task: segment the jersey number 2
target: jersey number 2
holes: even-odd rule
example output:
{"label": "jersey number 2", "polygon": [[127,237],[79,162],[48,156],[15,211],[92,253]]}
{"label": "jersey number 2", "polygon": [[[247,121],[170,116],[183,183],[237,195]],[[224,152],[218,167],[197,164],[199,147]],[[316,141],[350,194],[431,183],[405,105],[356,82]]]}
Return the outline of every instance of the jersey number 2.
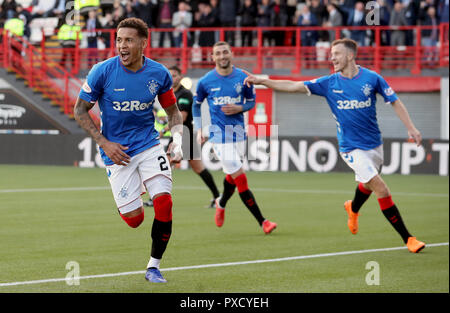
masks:
{"label": "jersey number 2", "polygon": [[161,171],[163,171],[168,170],[167,161],[165,157],[164,156],[160,156],[159,155],[158,160],[162,162],[160,162],[160,167]]}

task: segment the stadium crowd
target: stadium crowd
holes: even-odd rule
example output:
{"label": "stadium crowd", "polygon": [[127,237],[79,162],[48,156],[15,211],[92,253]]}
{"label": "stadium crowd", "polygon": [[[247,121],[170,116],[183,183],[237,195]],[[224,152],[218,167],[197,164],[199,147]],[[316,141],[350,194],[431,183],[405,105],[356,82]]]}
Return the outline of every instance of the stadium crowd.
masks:
{"label": "stadium crowd", "polygon": [[[145,21],[150,28],[174,28],[174,32],[161,32],[158,43],[161,48],[168,36],[170,47],[179,47],[182,42],[182,31],[187,28],[196,27],[275,27],[300,26],[304,27],[319,26],[367,26],[366,16],[373,8],[367,0],[195,0],[78,0],[71,2],[64,0],[0,0],[0,28],[4,27],[9,20],[15,17],[24,21],[24,35],[29,37],[31,21],[36,18],[58,17],[58,28],[64,24],[65,16],[73,11],[72,2],[80,10],[85,21],[83,29],[115,29],[120,21],[128,17],[137,17]],[[449,22],[449,0],[377,0],[380,25],[389,26],[437,25]],[[384,33],[382,40],[382,45],[415,45],[412,31],[397,30]],[[335,39],[335,31],[322,31],[306,30],[301,32],[302,45],[313,46],[320,42],[330,42]],[[263,31],[264,45],[294,45],[295,41],[293,35],[287,32],[273,31]],[[217,33],[205,31],[196,36],[193,32],[189,32],[188,37],[189,45],[212,46],[217,39]],[[346,31],[342,33],[342,37],[350,37],[363,46],[373,44],[373,35],[370,31],[360,30]],[[423,30],[423,45],[432,46],[436,44],[438,39],[438,31]],[[255,45],[255,34],[251,31],[241,31],[240,35],[242,47]],[[226,39],[231,45],[235,45],[236,32],[225,32]]]}

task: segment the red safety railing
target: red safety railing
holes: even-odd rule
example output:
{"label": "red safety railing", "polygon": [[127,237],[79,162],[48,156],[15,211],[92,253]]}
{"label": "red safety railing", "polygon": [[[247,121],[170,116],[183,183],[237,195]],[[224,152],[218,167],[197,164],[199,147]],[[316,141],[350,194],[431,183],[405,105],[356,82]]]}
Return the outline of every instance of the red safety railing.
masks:
{"label": "red safety railing", "polygon": [[[353,31],[362,30],[371,32],[371,45],[359,47],[358,63],[379,72],[384,69],[401,69],[410,70],[412,74],[419,75],[423,69],[434,69],[449,66],[449,23],[443,23],[438,26],[408,26],[396,27],[386,26],[336,27],[332,28],[316,27],[268,27],[192,28],[184,30],[182,34],[181,47],[158,47],[159,36],[163,33],[173,33],[174,29],[151,29],[148,40],[153,44],[148,45],[145,51],[145,55],[168,66],[178,64],[184,73],[191,69],[198,69],[209,68],[214,65],[211,58],[211,47],[201,47],[189,45],[193,37],[208,33],[216,40],[225,40],[229,34],[235,38],[237,42],[241,43],[240,39],[245,33],[252,32],[254,40],[254,46],[244,46],[240,44],[233,47],[234,55],[234,63],[255,73],[262,73],[267,70],[289,71],[290,75],[300,75],[304,69],[327,69],[332,70],[329,60],[330,47],[328,42],[321,42],[314,46],[306,46],[301,40],[301,34],[306,31],[329,32],[335,38],[341,38]],[[103,49],[89,48],[81,48],[78,41],[75,48],[65,48],[71,50],[75,64],[71,70],[72,74],[78,74],[82,70],[89,70],[92,65],[116,54],[114,43],[115,29],[102,29],[96,31],[109,41],[110,45]],[[412,33],[414,44],[407,46],[391,46],[382,44],[382,37],[393,30]],[[56,62],[61,59],[63,49],[59,47],[46,48],[45,39],[40,43],[41,49],[49,58]],[[422,46],[422,32],[434,29],[438,32],[437,46]],[[280,46],[271,46],[267,44],[270,39],[276,37]]]}
{"label": "red safety railing", "polygon": [[[361,46],[358,52],[357,63],[379,72],[385,69],[399,69],[408,70],[414,75],[419,75],[423,69],[433,69],[449,67],[449,23],[443,23],[438,26],[412,26],[394,27],[384,26],[362,27],[336,27],[332,28],[316,27],[286,27],[192,28],[182,31],[181,47],[159,47],[157,43],[160,35],[169,32],[173,34],[174,29],[151,29],[148,37],[149,44],[145,50],[145,55],[168,66],[179,65],[184,74],[191,69],[208,69],[214,66],[211,56],[212,47],[191,46],[192,36],[210,34],[212,39],[211,44],[216,40],[225,40],[231,34],[238,44],[233,47],[235,65],[258,74],[271,70],[291,76],[300,76],[305,69],[326,69],[332,72],[332,67],[329,61],[330,55],[330,42],[321,42],[313,46],[305,46],[301,39],[302,32],[307,31],[328,32],[335,38],[342,38],[351,31],[363,30],[371,32],[372,44],[368,46]],[[48,47],[45,36],[38,46],[34,46],[20,38],[4,35],[0,48],[0,65],[13,71],[26,80],[30,87],[34,88],[50,99],[66,114],[73,116],[73,106],[81,86],[81,81],[75,76],[90,69],[93,64],[115,55],[115,29],[102,29],[97,31],[110,44],[102,49],[92,48],[83,48],[78,39],[74,48]],[[408,32],[413,35],[414,44],[407,46],[395,46],[383,45],[383,36],[392,31]],[[422,32],[434,30],[438,32],[438,43],[433,46],[422,46]],[[241,46],[241,38],[245,32],[253,33],[253,46]],[[269,39],[275,39],[278,46],[267,45]],[[65,53],[67,59],[64,64],[61,62]],[[98,116],[92,113],[93,117],[98,124]]]}
{"label": "red safety railing", "polygon": [[[5,31],[2,42],[1,65],[9,71],[13,72],[20,78],[24,80],[27,85],[35,91],[41,93],[43,97],[49,99],[53,105],[59,106],[61,112],[73,118],[73,108],[83,82],[45,54],[25,40],[21,37],[11,36]],[[99,119],[96,113],[92,111],[91,115],[95,123],[99,126]]]}

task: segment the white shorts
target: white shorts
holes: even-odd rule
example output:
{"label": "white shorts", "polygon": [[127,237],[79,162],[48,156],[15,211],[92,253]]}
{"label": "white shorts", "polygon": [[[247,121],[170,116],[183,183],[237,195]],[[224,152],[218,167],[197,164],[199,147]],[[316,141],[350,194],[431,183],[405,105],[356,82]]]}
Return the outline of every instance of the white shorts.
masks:
{"label": "white shorts", "polygon": [[380,173],[383,162],[383,144],[374,149],[365,151],[366,150],[356,149],[346,153],[340,152],[340,154],[343,159],[347,164],[355,173],[355,180],[363,183],[367,183],[374,177]]}
{"label": "white shorts", "polygon": [[240,142],[228,143],[213,143],[212,147],[216,155],[221,162],[224,174],[233,174],[242,168],[245,151],[245,141],[238,141]]}
{"label": "white shorts", "polygon": [[132,157],[128,166],[116,165],[105,166],[116,204],[122,214],[132,211],[142,206],[141,196],[147,190],[151,198],[158,193],[171,193],[172,188],[171,167],[164,151],[162,145],[157,145]]}

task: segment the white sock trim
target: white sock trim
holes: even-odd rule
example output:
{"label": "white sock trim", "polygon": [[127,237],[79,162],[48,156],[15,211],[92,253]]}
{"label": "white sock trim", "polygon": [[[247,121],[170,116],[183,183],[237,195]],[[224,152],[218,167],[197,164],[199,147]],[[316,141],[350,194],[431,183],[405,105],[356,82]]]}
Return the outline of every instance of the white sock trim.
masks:
{"label": "white sock trim", "polygon": [[159,269],[160,264],[161,260],[162,259],[158,259],[151,257],[148,263],[147,268],[147,269],[151,267],[155,267],[155,268]]}

